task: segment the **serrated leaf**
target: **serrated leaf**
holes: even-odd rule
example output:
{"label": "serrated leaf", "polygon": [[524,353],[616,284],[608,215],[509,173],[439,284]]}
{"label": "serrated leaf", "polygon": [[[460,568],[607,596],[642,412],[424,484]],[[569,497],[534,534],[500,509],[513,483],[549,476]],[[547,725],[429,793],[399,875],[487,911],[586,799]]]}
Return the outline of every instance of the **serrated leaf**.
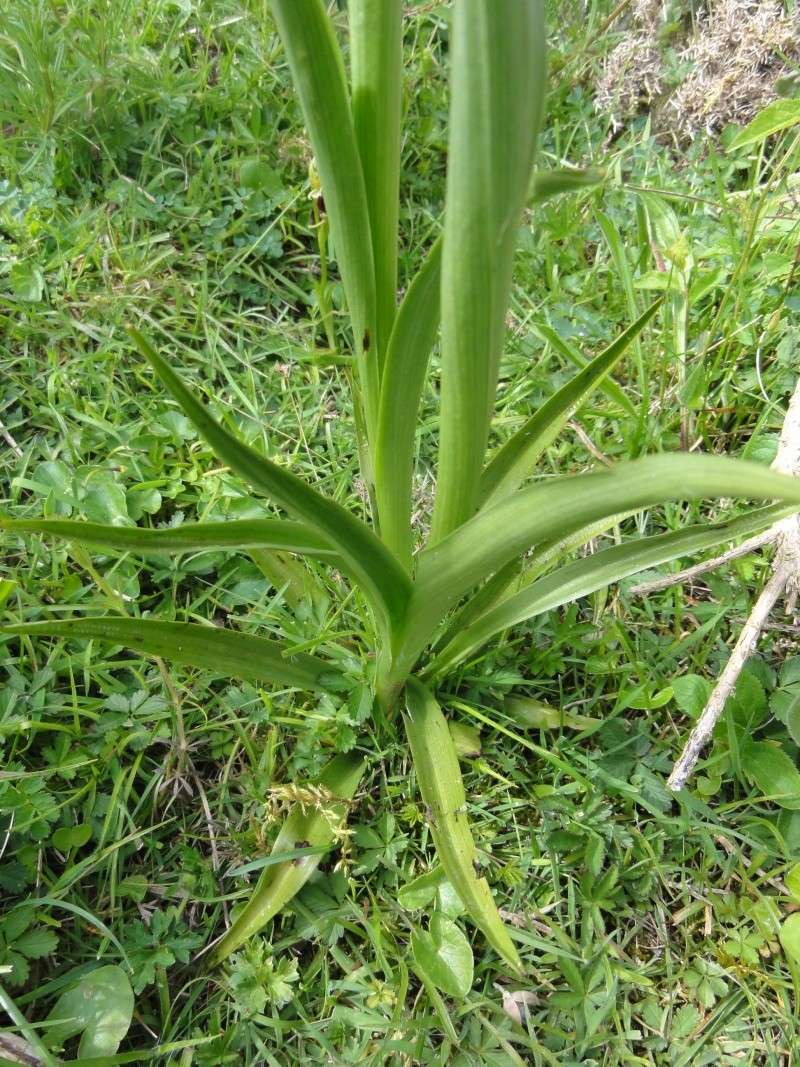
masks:
{"label": "serrated leaf", "polygon": [[741,765],[745,773],[763,794],[781,807],[791,810],[800,810],[800,773],[792,760],[778,745],[764,741],[746,743],[740,750]]}
{"label": "serrated leaf", "polygon": [[417,931],[412,936],[412,950],[417,967],[424,977],[437,988],[451,996],[461,998],[466,997],[472,986],[474,963],[472,949],[464,934],[453,921],[436,912],[431,920],[429,931]]}
{"label": "serrated leaf", "polygon": [[672,687],[675,701],[680,710],[693,719],[698,719],[706,705],[711,691],[711,686],[707,679],[695,674],[683,674],[675,677],[672,681]]}
{"label": "serrated leaf", "polygon": [[36,927],[27,931],[15,940],[13,944],[14,949],[30,960],[37,960],[53,953],[57,947],[58,939],[54,931],[43,927]]}

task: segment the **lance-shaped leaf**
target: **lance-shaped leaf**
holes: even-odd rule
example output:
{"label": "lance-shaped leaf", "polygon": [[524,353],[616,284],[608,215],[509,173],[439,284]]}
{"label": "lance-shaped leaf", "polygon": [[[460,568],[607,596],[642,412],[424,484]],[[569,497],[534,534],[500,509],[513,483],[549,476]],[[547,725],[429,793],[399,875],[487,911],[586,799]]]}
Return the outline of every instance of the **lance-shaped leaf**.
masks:
{"label": "lance-shaped leaf", "polygon": [[517,972],[523,971],[521,961],[498,912],[491,890],[485,878],[478,877],[475,869],[476,851],[466,814],[466,798],[455,746],[445,718],[435,698],[417,679],[409,678],[406,684],[406,731],[411,748],[418,785],[429,814],[430,830],[439,859],[450,882],[458,894],[471,920],[482,932],[501,957]]}
{"label": "lance-shaped leaf", "polygon": [[609,471],[559,478],[522,489],[482,512],[442,542],[421,553],[415,587],[404,630],[396,636],[392,678],[407,674],[444,615],[471,589],[534,544],[566,535],[606,516],[677,500],[688,500],[704,497],[737,497],[800,504],[800,481],[752,463],[715,456],[681,455],[660,455],[621,465]]}
{"label": "lance-shaped leaf", "polygon": [[304,807],[298,803],[293,807],[279,833],[271,851],[271,858],[295,851],[301,853],[293,858],[272,863],[265,867],[247,904],[236,914],[228,931],[216,946],[212,958],[216,964],[222,961],[265,926],[298,892],[317,868],[326,852],[333,847],[345,823],[348,803],[354,795],[365,768],[365,762],[355,754],[338,755],[327,764],[316,783],[319,795],[319,805]]}
{"label": "lance-shaped leaf", "polygon": [[167,622],[157,620],[101,616],[92,618],[49,620],[32,623],[0,626],[0,632],[14,635],[63,637],[69,639],[97,639],[183,664],[244,680],[268,682],[308,690],[323,690],[338,677],[334,666],[306,653],[288,654],[282,645],[275,641],[209,625]]}
{"label": "lance-shaped leaf", "polygon": [[498,451],[487,466],[481,480],[481,503],[491,502],[513,491],[534,471],[536,463],[544,450],[554,439],[578,408],[610,372],[655,314],[661,303],[657,301],[613,342],[542,405]]}
{"label": "lance-shaped leaf", "polygon": [[357,145],[363,170],[371,231],[376,293],[376,347],[379,359],[383,361],[396,310],[398,226],[402,93],[402,0],[349,0],[352,111]]}
{"label": "lance-shaped leaf", "polygon": [[403,618],[410,591],[410,581],[402,566],[367,526],[338,504],[320,494],[297,476],[266,458],[222,427],[138,331],[130,329],[132,337],[163,383],[221,460],[258,490],[301,520],[309,524],[335,547],[342,561],[342,566],[362,587],[381,620],[394,630]]}
{"label": "lance-shaped leaf", "polygon": [[7,519],[0,517],[0,528],[19,533],[39,533],[93,548],[117,550],[142,554],[177,554],[182,552],[240,548],[247,549],[275,549],[334,561],[338,555],[331,543],[305,523],[279,519],[237,520],[228,522],[186,523],[176,527],[152,529],[137,527],[117,526],[59,519]]}
{"label": "lance-shaped leaf", "polygon": [[272,9],[299,97],[317,165],[336,255],[348,303],[362,383],[370,441],[377,412],[379,381],[376,336],[377,331],[375,281],[368,203],[341,54],[323,0],[272,0]]}
{"label": "lance-shaped leaf", "polygon": [[406,567],[410,569],[412,550],[411,513],[414,451],[420,401],[430,354],[439,324],[441,243],[438,239],[411,284],[399,309],[389,343],[381,388],[381,397],[375,453],[375,478],[382,539]]}
{"label": "lance-shaped leaf", "polygon": [[638,572],[685,556],[717,547],[733,539],[758,533],[797,511],[797,506],[772,505],[718,524],[696,526],[611,547],[562,567],[535,581],[482,615],[479,619],[455,635],[451,642],[438,656],[426,673],[427,677],[439,677],[473,652],[500,631],[584,596]]}
{"label": "lance-shaped leaf", "polygon": [[543,15],[539,0],[470,0],[453,6],[450,40],[451,76],[450,128],[442,258],[441,421],[439,466],[431,541],[440,540],[475,513],[503,342],[514,248],[522,211],[529,190],[535,146],[543,108],[546,71]]}
{"label": "lance-shaped leaf", "polygon": [[[543,323],[535,323],[533,327],[534,332],[553,347],[559,353],[579,368],[585,368],[591,362],[576,348],[559,335],[551,326]],[[632,417],[636,419],[637,413],[633,404],[618,384],[607,376],[599,384],[599,388],[618,406]]]}
{"label": "lance-shaped leaf", "polygon": [[579,191],[585,188],[593,186],[603,181],[605,175],[603,171],[592,169],[568,168],[556,168],[549,170],[534,172],[531,198],[534,204],[540,204],[559,194]]}

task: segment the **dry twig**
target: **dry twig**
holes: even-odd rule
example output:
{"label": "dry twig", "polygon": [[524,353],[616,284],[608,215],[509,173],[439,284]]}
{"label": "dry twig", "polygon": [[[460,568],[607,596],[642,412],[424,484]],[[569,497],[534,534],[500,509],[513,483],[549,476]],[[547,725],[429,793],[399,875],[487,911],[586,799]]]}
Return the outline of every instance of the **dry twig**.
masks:
{"label": "dry twig", "polygon": [[[715,726],[747,660],[754,650],[775,605],[782,596],[786,597],[787,611],[793,612],[800,589],[800,521],[796,515],[781,521],[760,537],[752,539],[740,548],[758,541],[757,547],[775,543],[776,550],[772,574],[757,600],[743,628],[726,665],[668,780],[668,788],[677,792],[685,786],[705,746],[710,739]],[[800,477],[800,379],[791,398],[783,426],[777,455],[772,467],[778,471]],[[736,557],[733,550],[708,563],[706,570]],[[680,575],[672,575],[667,585],[687,577],[687,571]],[[656,583],[649,583],[651,590]],[[695,576],[699,569],[693,568]]]}

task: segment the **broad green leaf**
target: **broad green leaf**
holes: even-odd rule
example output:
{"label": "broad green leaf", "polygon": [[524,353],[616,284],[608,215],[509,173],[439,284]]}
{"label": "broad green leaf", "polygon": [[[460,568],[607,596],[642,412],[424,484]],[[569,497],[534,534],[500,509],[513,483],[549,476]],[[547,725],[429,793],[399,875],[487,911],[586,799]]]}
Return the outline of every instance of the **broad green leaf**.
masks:
{"label": "broad green leaf", "polygon": [[483,511],[442,542],[421,553],[414,590],[405,628],[395,636],[393,674],[396,679],[408,673],[445,614],[472,588],[537,543],[578,530],[584,525],[623,511],[646,508],[670,501],[712,497],[738,497],[800,504],[800,481],[755,464],[716,456],[675,454],[657,456],[622,464],[608,471],[556,478],[520,490]]}
{"label": "broad green leaf", "polygon": [[118,966],[111,965],[98,968],[81,978],[77,985],[61,994],[48,1016],[47,1043],[60,1048],[71,1036],[82,1034],[78,1050],[78,1058],[109,1056],[115,1053],[130,1027],[134,1005],[133,991],[126,973]]}
{"label": "broad green leaf", "polygon": [[431,349],[434,343],[439,322],[441,250],[441,240],[437,239],[406,293],[397,315],[389,343],[381,388],[381,397],[375,453],[375,478],[382,539],[408,569],[411,565],[412,543],[411,520],[413,465],[419,406]]}
{"label": "broad green leaf", "polygon": [[765,741],[754,742],[750,741],[740,748],[741,766],[748,778],[752,780],[761,793],[783,808],[791,810],[800,810],[800,772],[793,761],[779,745]]}
{"label": "broad green leaf", "polygon": [[779,939],[784,952],[795,968],[800,968],[800,912],[795,912],[787,917],[782,924],[779,933]]}
{"label": "broad green leaf", "polygon": [[791,868],[784,876],[784,884],[787,891],[794,899],[798,903],[800,903],[800,863],[796,863]]}
{"label": "broad green leaf", "polygon": [[169,391],[221,460],[257,489],[329,540],[339,552],[343,568],[361,585],[381,619],[394,629],[404,615],[410,592],[410,581],[403,568],[366,525],[339,505],[318,493],[301,479],[240,441],[217,422],[138,331],[131,329],[131,334],[138,347]]}
{"label": "broad green leaf", "polygon": [[209,625],[167,622],[153,620],[102,616],[93,618],[42,621],[34,623],[0,626],[0,633],[34,636],[49,636],[73,639],[96,639],[138,650],[146,654],[245,680],[262,681],[309,690],[323,690],[336,679],[336,669],[331,665],[306,653],[284,654],[283,646],[275,641]]}
{"label": "broad green leaf", "polygon": [[534,172],[531,199],[538,205],[559,194],[578,191],[598,184],[605,179],[605,172],[593,169],[565,168],[555,168],[551,170]]}
{"label": "broad green leaf", "polygon": [[323,0],[271,0],[272,9],[302,107],[318,170],[337,260],[348,302],[363,393],[369,441],[373,440],[379,393],[375,275],[368,201],[341,55]]}
{"label": "broad green leaf", "polygon": [[702,713],[708,701],[711,691],[711,686],[708,680],[696,674],[689,673],[676,676],[672,682],[673,695],[678,708],[692,719],[697,720]]}
{"label": "broad green leaf", "polygon": [[[537,323],[532,326],[535,332],[558,352],[576,366],[582,369],[588,366],[590,361],[576,348],[549,325],[542,323]],[[610,378],[605,378],[600,381],[598,388],[615,404],[634,418],[638,415],[634,405],[619,385]]]}
{"label": "broad green leaf", "polygon": [[436,659],[433,669],[438,677],[479,647],[495,634],[514,625],[596,591],[642,570],[688,555],[714,548],[735,538],[752,535],[797,511],[794,507],[772,506],[758,510],[720,524],[700,525],[611,547],[561,567],[528,585],[484,614],[470,626],[462,630]]}
{"label": "broad green leaf", "polygon": [[[365,762],[355,754],[338,755],[327,764],[316,783],[323,800],[318,807],[295,805],[281,828],[271,851],[274,856],[298,848],[332,848],[345,823],[348,803],[354,795],[365,769]],[[218,964],[262,929],[300,890],[320,864],[323,856],[317,853],[270,865],[265,868],[248,902],[234,918],[232,924],[213,952],[213,961]]]}
{"label": "broad green leaf", "polygon": [[439,541],[472,515],[476,508],[503,341],[514,248],[522,212],[527,197],[545,93],[546,67],[543,14],[539,0],[473,0],[453,6],[450,36],[450,119],[442,260],[441,419],[438,480],[431,542]]}
{"label": "broad green leaf", "polygon": [[761,143],[766,138],[800,123],[800,99],[793,98],[776,100],[763,109],[749,124],[736,135],[729,145],[729,149],[733,150]]}
{"label": "broad green leaf", "polygon": [[788,732],[795,744],[800,745],[800,696],[796,696],[791,701],[784,715],[784,719]]}
{"label": "broad green leaf", "polygon": [[422,874],[405,885],[401,886],[398,892],[398,902],[404,909],[413,910],[427,906],[434,900],[439,886],[445,877],[444,870],[440,865]]}
{"label": "broad green leaf", "polygon": [[658,300],[610,345],[543,404],[533,416],[499,449],[485,469],[481,478],[480,495],[481,504],[493,501],[513,491],[534,471],[536,462],[574,413],[612,369],[655,314],[660,306]]}
{"label": "broad green leaf", "polygon": [[451,720],[448,725],[457,756],[461,758],[474,758],[481,754],[481,743],[479,730],[473,726],[456,720]]}
{"label": "broad green leaf", "polygon": [[176,553],[233,548],[265,548],[282,550],[320,558],[335,559],[337,554],[330,542],[305,523],[279,519],[241,520],[200,524],[186,523],[176,527],[153,529],[126,526],[113,526],[58,519],[7,519],[0,517],[0,528],[19,533],[41,533],[90,547],[136,552],[141,554]]}
{"label": "broad green leaf", "polygon": [[462,998],[467,996],[472,986],[474,963],[472,949],[465,935],[454,922],[437,912],[432,917],[428,931],[418,930],[412,936],[411,945],[416,966],[433,985],[450,996]]}
{"label": "broad green leaf", "polygon": [[445,717],[433,695],[413,677],[406,682],[406,714],[405,723],[420,791],[429,813],[431,835],[440,861],[446,875],[461,899],[472,921],[484,934],[489,942],[508,964],[518,972],[522,970],[520,958],[500,917],[487,881],[477,875],[474,867],[475,847],[465,812],[466,798],[456,752]]}
{"label": "broad green leaf", "polygon": [[396,311],[398,225],[402,95],[402,0],[349,0],[352,108],[356,140],[363,171],[371,230],[376,292],[376,347],[379,359],[383,362]]}

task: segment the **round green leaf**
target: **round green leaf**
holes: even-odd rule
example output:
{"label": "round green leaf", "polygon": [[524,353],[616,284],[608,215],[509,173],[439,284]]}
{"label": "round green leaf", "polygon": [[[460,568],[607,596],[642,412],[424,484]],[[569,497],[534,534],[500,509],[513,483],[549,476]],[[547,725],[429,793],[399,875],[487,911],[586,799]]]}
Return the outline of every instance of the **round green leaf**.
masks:
{"label": "round green leaf", "polygon": [[467,938],[455,923],[438,913],[432,917],[429,931],[419,931],[412,936],[412,950],[415,962],[423,979],[442,991],[454,997],[465,997],[471,988],[473,977],[473,953]]}
{"label": "round green leaf", "polygon": [[48,1018],[53,1023],[47,1034],[48,1043],[59,1048],[72,1036],[82,1032],[78,1053],[79,1058],[86,1058],[113,1055],[130,1027],[134,1006],[133,993],[127,974],[119,967],[110,964],[92,971],[77,984],[59,997]]}
{"label": "round green leaf", "polygon": [[403,908],[410,910],[425,907],[435,898],[437,888],[444,877],[443,867],[437,866],[432,871],[427,871],[400,888],[398,895],[398,901]]}

